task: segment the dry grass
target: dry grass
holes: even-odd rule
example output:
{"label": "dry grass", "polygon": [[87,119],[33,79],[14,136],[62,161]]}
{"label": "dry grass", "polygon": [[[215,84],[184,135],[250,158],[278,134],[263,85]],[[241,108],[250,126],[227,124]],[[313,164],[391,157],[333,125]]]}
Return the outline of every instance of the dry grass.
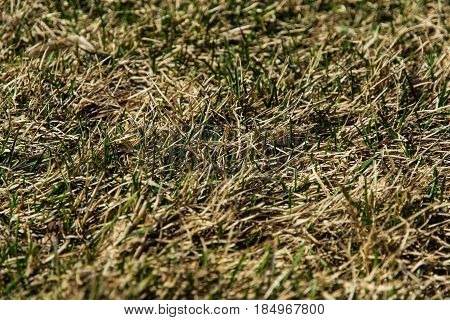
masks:
{"label": "dry grass", "polygon": [[213,298],[438,299],[450,297],[449,222],[450,194],[449,6],[447,1],[258,1],[216,0],[164,1],[0,0],[0,101],[1,105],[0,178],[0,298],[165,298]]}

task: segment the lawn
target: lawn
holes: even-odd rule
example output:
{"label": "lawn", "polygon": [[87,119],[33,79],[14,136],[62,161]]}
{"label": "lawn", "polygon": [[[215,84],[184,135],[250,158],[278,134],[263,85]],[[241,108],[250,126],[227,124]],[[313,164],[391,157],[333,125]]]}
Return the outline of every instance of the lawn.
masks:
{"label": "lawn", "polygon": [[0,0],[0,299],[435,299],[450,298],[450,44],[450,5],[445,0],[425,1],[306,1],[171,0],[167,1],[121,0]]}

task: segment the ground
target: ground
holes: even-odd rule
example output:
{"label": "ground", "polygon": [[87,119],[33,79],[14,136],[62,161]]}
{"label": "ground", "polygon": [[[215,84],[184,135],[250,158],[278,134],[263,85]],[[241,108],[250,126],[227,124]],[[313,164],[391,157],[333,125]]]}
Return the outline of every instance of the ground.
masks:
{"label": "ground", "polygon": [[0,0],[0,298],[109,299],[254,299],[441,299],[450,297],[450,211],[449,3],[443,0],[427,1],[292,1],[184,0],[157,1],[91,0]]}

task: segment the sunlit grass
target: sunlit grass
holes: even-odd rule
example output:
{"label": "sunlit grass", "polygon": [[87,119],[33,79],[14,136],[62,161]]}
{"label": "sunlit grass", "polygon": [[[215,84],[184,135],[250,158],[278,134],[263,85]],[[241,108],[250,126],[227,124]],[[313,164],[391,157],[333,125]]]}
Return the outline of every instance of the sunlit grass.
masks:
{"label": "sunlit grass", "polygon": [[245,299],[256,298],[361,299],[444,298],[449,296],[449,189],[450,139],[449,74],[449,6],[443,1],[242,1],[226,0],[204,1],[28,1],[0,0],[0,298],[73,298]]}

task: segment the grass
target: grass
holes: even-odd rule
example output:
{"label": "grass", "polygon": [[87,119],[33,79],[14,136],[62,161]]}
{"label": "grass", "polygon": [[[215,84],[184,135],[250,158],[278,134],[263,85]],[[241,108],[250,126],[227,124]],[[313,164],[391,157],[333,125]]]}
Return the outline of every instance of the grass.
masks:
{"label": "grass", "polygon": [[218,0],[161,1],[93,0],[88,1],[0,0],[0,298],[109,299],[175,299],[194,298],[217,299],[449,299],[450,118],[449,91],[449,5],[444,1],[258,1]]}

